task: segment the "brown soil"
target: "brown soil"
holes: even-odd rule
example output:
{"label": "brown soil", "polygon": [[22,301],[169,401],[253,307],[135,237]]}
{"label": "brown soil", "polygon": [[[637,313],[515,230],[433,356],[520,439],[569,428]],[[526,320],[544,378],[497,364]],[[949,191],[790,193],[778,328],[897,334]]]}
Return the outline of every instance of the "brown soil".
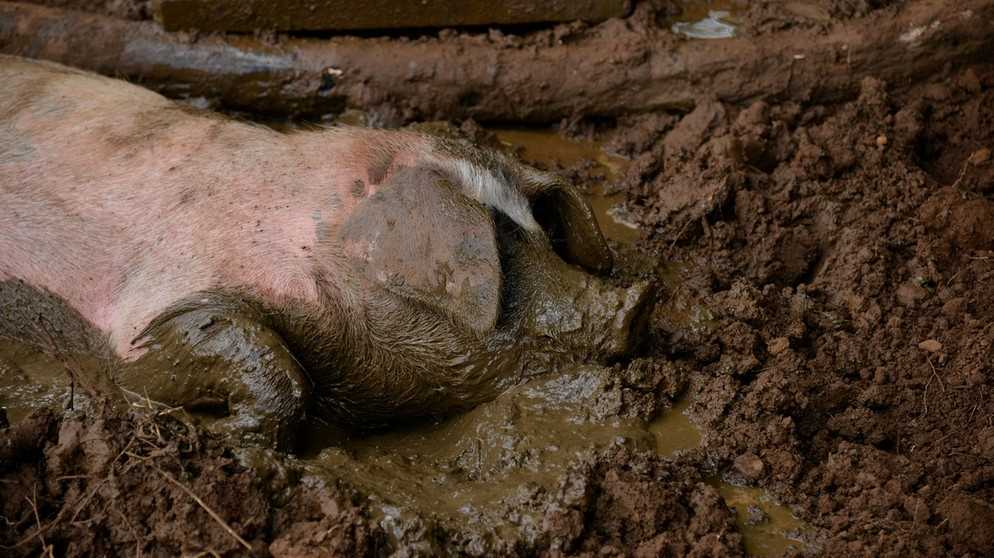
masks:
{"label": "brown soil", "polygon": [[[292,470],[245,470],[219,439],[207,437],[168,416],[126,415],[111,412],[79,419],[40,410],[4,433],[0,458],[2,514],[7,527],[0,532],[0,541],[11,555],[83,556],[132,554],[173,555],[209,550],[222,555],[270,552],[293,556],[294,550],[310,542],[334,554],[364,554],[376,548],[379,535],[362,521],[362,510],[354,504],[354,495],[336,486],[314,486],[295,481]],[[226,523],[212,517],[208,509],[217,511]],[[243,537],[239,542],[225,527]]]}
{"label": "brown soil", "polygon": [[[738,36],[721,41],[689,40],[670,31],[673,20],[668,2],[640,2],[630,17],[591,25],[573,23],[538,29],[470,29],[414,30],[401,37],[288,36],[265,32],[249,35],[163,32],[159,24],[0,1],[0,52],[45,59],[135,81],[169,96],[188,98],[199,105],[246,112],[253,116],[329,118],[349,108],[371,112],[375,122],[386,127],[424,120],[464,120],[545,124],[580,115],[607,117],[667,110],[688,110],[710,97],[737,104],[763,100],[802,99],[814,103],[835,102],[855,95],[864,77],[890,80],[898,90],[955,66],[986,59],[994,46],[994,5],[988,0],[869,2],[825,1],[787,3],[807,16],[769,7],[780,2],[757,2],[741,12]],[[834,19],[821,16],[837,12],[845,17]]]}
{"label": "brown soil", "polygon": [[611,146],[636,159],[623,186],[663,259],[678,263],[684,280],[672,297],[708,308],[715,319],[707,328],[691,329],[659,312],[657,348],[699,372],[692,377],[692,414],[704,428],[704,447],[721,469],[735,471],[743,455],[759,456],[758,472],[751,479],[800,507],[804,518],[829,532],[825,554],[909,555],[988,554],[994,551],[994,402],[991,398],[994,355],[994,202],[990,197],[994,177],[989,148],[994,142],[994,76],[990,67],[974,67],[922,84],[909,93],[892,98],[885,83],[866,78],[857,100],[834,106],[756,103],[743,109],[706,102],[680,120],[656,116],[637,119],[615,129]]}
{"label": "brown soil", "polygon": [[59,8],[66,8],[133,20],[146,20],[152,18],[152,0],[20,0],[23,2]]}
{"label": "brown soil", "polygon": [[[591,162],[570,162],[561,170],[581,184],[623,194],[646,235],[635,247],[613,246],[628,256],[627,275],[660,273],[670,289],[655,315],[642,358],[587,377],[590,382],[564,390],[563,408],[549,402],[558,392],[547,384],[537,416],[550,417],[569,456],[560,456],[539,433],[551,423],[527,418],[528,385],[437,430],[424,430],[376,451],[352,440],[302,459],[234,449],[169,413],[104,411],[73,415],[41,410],[0,433],[0,542],[11,555],[36,555],[50,546],[55,555],[216,553],[223,555],[249,554],[233,531],[258,555],[292,556],[430,554],[714,556],[743,554],[741,528],[709,479],[718,476],[772,493],[813,528],[806,551],[813,554],[882,556],[991,555],[994,549],[994,156],[994,66],[953,67],[898,85],[864,78],[854,98],[818,105],[802,96],[742,106],[703,98],[690,113],[662,112],[606,119],[576,116],[562,125],[563,134],[605,142],[607,150],[631,161],[623,176],[602,186],[603,174]],[[799,4],[814,6],[800,15],[762,18],[770,3],[755,3],[744,20],[749,33],[761,35],[787,28],[823,32],[818,18],[851,19],[903,2],[842,0]],[[639,425],[670,405],[683,388],[691,402],[688,413],[701,430],[702,447],[672,456],[659,456],[638,436]],[[441,502],[460,497],[450,486],[496,491],[476,514],[431,509],[433,500],[409,486],[434,474],[444,479],[424,488]],[[398,446],[428,436],[437,443],[428,450],[395,451]],[[643,3],[627,23],[645,25],[649,3]],[[485,448],[477,464],[467,464],[469,442]],[[493,136],[468,121],[462,129],[490,141]],[[377,476],[395,465],[406,477]]]}
{"label": "brown soil", "polygon": [[309,474],[300,463],[276,456],[239,451],[240,460],[223,442],[166,415],[122,414],[111,411],[80,418],[39,411],[0,434],[0,500],[6,528],[0,531],[0,543],[12,556],[32,556],[51,551],[58,556],[191,554],[301,556],[380,555],[397,548],[415,555],[436,554],[445,549],[464,553],[547,554],[596,552],[603,548],[630,549],[641,555],[740,556],[741,539],[717,490],[703,482],[699,466],[655,459],[649,454],[618,447],[585,458],[564,475],[557,490],[533,496],[529,506],[541,508],[539,534],[532,540],[483,541],[418,520],[398,523],[375,517],[371,502],[344,483]]}

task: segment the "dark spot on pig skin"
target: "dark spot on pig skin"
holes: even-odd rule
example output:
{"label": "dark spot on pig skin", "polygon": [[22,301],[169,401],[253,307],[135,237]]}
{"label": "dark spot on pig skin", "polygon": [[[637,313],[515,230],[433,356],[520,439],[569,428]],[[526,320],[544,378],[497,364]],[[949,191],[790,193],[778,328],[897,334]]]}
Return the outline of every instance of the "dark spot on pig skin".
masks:
{"label": "dark spot on pig skin", "polygon": [[158,135],[167,131],[174,126],[182,122],[171,110],[165,110],[158,108],[141,112],[135,115],[134,120],[134,126],[123,135],[115,138],[118,141],[128,142],[149,140]]}
{"label": "dark spot on pig skin", "polygon": [[371,154],[371,161],[366,170],[370,181],[374,185],[379,185],[386,177],[392,163],[393,163],[396,154],[391,150],[383,150]]}
{"label": "dark spot on pig skin", "polygon": [[356,179],[353,183],[351,191],[352,196],[357,199],[365,197],[367,192],[366,186],[364,182],[360,179]]}
{"label": "dark spot on pig skin", "polygon": [[189,204],[196,199],[196,191],[194,187],[189,185],[184,187],[180,194],[177,205],[181,206]]}
{"label": "dark spot on pig skin", "polygon": [[[137,113],[129,126],[123,130],[117,125],[105,125],[95,136],[101,137],[121,155],[126,158],[134,156],[146,146],[159,141],[177,126],[191,122],[185,116],[191,114],[192,108],[178,106],[158,107]],[[228,122],[216,117],[212,117],[205,110],[192,113],[212,121],[200,141],[204,144],[216,143]]]}

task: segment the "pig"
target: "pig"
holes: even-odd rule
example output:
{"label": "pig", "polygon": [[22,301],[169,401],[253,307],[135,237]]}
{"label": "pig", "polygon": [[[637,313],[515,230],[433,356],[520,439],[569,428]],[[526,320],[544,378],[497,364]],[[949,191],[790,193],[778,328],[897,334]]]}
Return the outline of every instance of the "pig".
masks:
{"label": "pig", "polygon": [[632,351],[656,291],[647,281],[619,288],[600,276],[612,269],[611,253],[584,198],[558,176],[526,166],[507,154],[448,135],[412,129],[317,128],[288,133],[182,105],[136,85],[50,63],[0,55],[0,337],[106,359],[110,384],[217,418],[214,427],[251,443],[291,448],[302,420],[314,419],[366,430],[409,417],[442,415],[468,408],[533,375],[581,361],[606,362]]}

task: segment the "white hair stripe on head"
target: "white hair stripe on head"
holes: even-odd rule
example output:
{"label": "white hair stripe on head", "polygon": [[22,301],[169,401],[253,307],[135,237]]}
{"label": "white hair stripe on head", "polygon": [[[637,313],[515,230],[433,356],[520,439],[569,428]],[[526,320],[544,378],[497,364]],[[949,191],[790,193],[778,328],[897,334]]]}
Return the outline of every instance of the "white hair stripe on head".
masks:
{"label": "white hair stripe on head", "polygon": [[465,195],[484,205],[494,209],[506,215],[524,229],[530,231],[536,231],[541,228],[532,214],[528,200],[522,193],[505,179],[499,177],[489,170],[464,159],[452,158],[439,158],[434,162],[457,178]]}

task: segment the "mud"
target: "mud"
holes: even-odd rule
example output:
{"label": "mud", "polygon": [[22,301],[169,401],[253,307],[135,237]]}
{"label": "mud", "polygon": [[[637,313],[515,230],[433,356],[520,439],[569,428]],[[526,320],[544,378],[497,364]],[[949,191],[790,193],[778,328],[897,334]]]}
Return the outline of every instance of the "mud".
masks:
{"label": "mud", "polygon": [[384,0],[367,2],[360,5],[343,0],[314,3],[294,0],[279,2],[245,0],[234,2],[183,0],[159,0],[155,5],[155,18],[168,31],[186,30],[254,32],[258,30],[311,31],[447,27],[560,22],[579,20],[598,22],[609,18],[625,16],[626,0],[557,0],[539,4],[518,0],[496,3],[479,0],[465,0],[412,4],[399,4]]}
{"label": "mud", "polygon": [[[383,547],[402,553],[533,553],[552,548],[573,552],[613,543],[620,548],[636,545],[644,552],[739,554],[743,548],[755,556],[772,556],[789,547],[794,536],[791,511],[768,502],[769,497],[756,488],[750,493],[716,478],[699,450],[700,434],[682,414],[688,402],[678,402],[671,411],[663,411],[686,388],[688,371],[659,360],[643,358],[610,368],[592,365],[574,367],[519,386],[465,414],[442,422],[423,422],[376,435],[353,436],[333,427],[314,426],[305,436],[305,446],[296,461],[258,450],[237,450],[236,455],[248,471],[294,468],[305,484],[346,486],[363,497],[366,527],[378,533]],[[635,539],[625,528],[620,533],[577,533],[572,511],[563,519],[561,511],[580,507],[584,517],[597,508],[586,488],[576,495],[574,484],[585,486],[604,473],[598,469],[616,461],[628,468],[632,459],[671,474],[685,485],[667,488],[675,494],[645,499],[632,495],[626,478],[620,496],[625,514],[644,508],[651,518],[676,498],[690,498],[690,507],[677,515],[668,512],[663,526],[646,525]],[[617,157],[607,156],[596,142],[568,140],[548,130],[484,131],[481,140],[502,144],[535,165],[573,175],[594,196],[618,202],[619,195],[601,197],[606,180],[617,180],[628,163]],[[58,360],[9,344],[2,348],[22,373],[6,377],[0,389],[16,425],[31,411],[68,399],[67,380]],[[706,531],[736,529],[741,533],[719,544],[709,543],[711,536],[688,538],[685,531],[704,521]],[[612,239],[621,250],[632,248],[631,228],[615,223],[625,236]],[[125,393],[134,406],[162,408],[135,392]],[[768,514],[749,524],[743,514],[760,506]],[[148,416],[126,418],[141,429]],[[268,551],[278,555],[283,549],[273,541]],[[636,478],[639,483],[652,482],[662,473],[652,472],[657,477]],[[172,543],[156,539],[147,550]],[[613,219],[610,210],[597,215],[606,222]],[[566,522],[566,532],[548,526]],[[704,508],[693,502],[697,498],[707,498]],[[624,515],[604,522],[626,521]],[[588,490],[607,490],[597,485]]]}
{"label": "mud", "polygon": [[0,1],[0,52],[50,60],[136,81],[171,96],[190,99],[202,105],[261,114],[332,118],[346,109],[373,111],[379,124],[393,126],[419,120],[473,119],[492,122],[546,124],[583,115],[609,117],[667,110],[690,110],[708,97],[736,103],[764,100],[806,99],[819,104],[853,98],[864,76],[889,80],[900,89],[928,74],[943,74],[958,66],[983,60],[994,45],[990,29],[994,8],[988,0],[944,1],[823,0],[816,2],[751,2],[733,39],[703,41],[672,34],[673,3],[640,1],[630,16],[592,25],[574,22],[535,30],[412,31],[400,37],[299,37],[166,33],[156,24]]}
{"label": "mud", "polygon": [[149,19],[153,16],[152,0],[24,0],[24,3],[36,4],[56,8],[65,8],[101,14],[119,18],[139,21]]}
{"label": "mud", "polygon": [[[602,193],[638,226],[636,235],[608,234],[622,278],[653,277],[667,287],[637,357],[607,367],[581,366],[535,379],[463,415],[358,439],[330,430],[308,432],[308,450],[295,457],[235,450],[148,401],[132,415],[11,410],[12,427],[0,432],[0,499],[7,529],[0,529],[0,541],[12,555],[35,555],[52,545],[55,554],[248,553],[242,544],[170,477],[190,489],[259,555],[413,554],[740,556],[744,555],[984,556],[994,553],[994,304],[994,66],[950,64],[943,73],[918,72],[899,83],[857,78],[854,98],[828,99],[798,93],[746,104],[702,97],[691,109],[606,118],[578,115],[563,122],[559,132],[577,143],[518,128],[491,133],[470,121],[461,126],[482,141],[505,141],[531,159],[543,159],[535,145],[562,152],[538,162],[560,171],[589,193]],[[737,16],[736,40],[791,31],[817,35],[840,22],[888,12],[905,3],[842,1],[752,4]],[[670,27],[681,14],[667,8],[657,24]]]}
{"label": "mud", "polygon": [[11,423],[16,424],[36,410],[50,408],[64,409],[70,406],[85,408],[84,395],[80,393],[78,399],[71,389],[71,380],[58,359],[20,343],[0,340],[0,401],[5,409],[6,416]]}
{"label": "mud", "polygon": [[[737,484],[714,477],[707,481],[718,490],[726,505],[735,510],[736,525],[743,538],[744,547],[747,554],[753,556],[781,556],[790,551],[813,553],[820,548],[821,543],[814,529],[798,518],[790,508],[773,500],[770,495],[761,489]],[[686,412],[692,402],[684,398],[649,423],[648,429],[655,437],[657,453],[663,457],[671,457],[692,452],[700,447],[702,438],[701,429],[691,421]],[[751,464],[756,462],[751,459],[742,463]]]}
{"label": "mud", "polygon": [[864,79],[857,101],[833,106],[758,103],[741,109],[718,103],[703,105],[661,134],[652,118],[617,132],[613,144],[628,145],[645,133],[657,139],[637,156],[627,178],[629,203],[683,279],[677,294],[708,309],[715,319],[708,328],[691,329],[659,314],[660,342],[672,359],[695,365],[689,413],[702,428],[704,449],[722,469],[766,487],[829,536],[823,552],[926,555],[991,552],[990,529],[966,518],[968,514],[990,518],[990,457],[985,436],[990,429],[991,330],[989,301],[991,249],[988,151],[992,133],[977,126],[990,117],[990,67],[965,68],[951,79],[920,84],[911,94],[891,95],[885,82]]}

